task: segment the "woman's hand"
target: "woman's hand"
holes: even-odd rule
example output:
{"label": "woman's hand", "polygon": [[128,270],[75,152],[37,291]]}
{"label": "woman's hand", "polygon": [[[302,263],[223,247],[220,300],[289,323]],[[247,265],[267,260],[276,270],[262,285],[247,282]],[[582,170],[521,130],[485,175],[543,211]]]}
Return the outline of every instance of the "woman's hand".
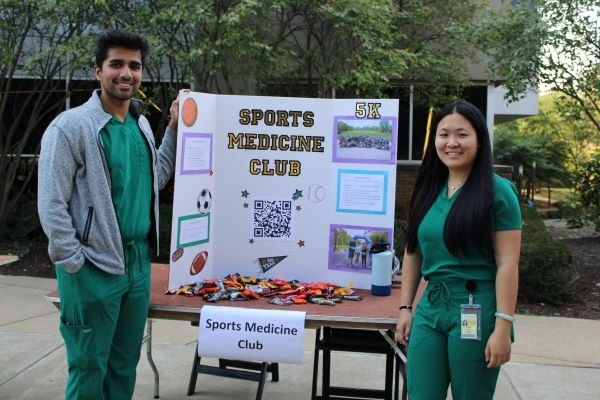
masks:
{"label": "woman's hand", "polygon": [[[517,296],[519,271],[518,272],[520,250],[521,234],[521,230],[496,231],[494,242],[495,257],[497,268],[495,290],[496,288],[496,307],[499,312],[510,315],[514,314]],[[488,340],[485,350],[485,358],[489,368],[498,367],[510,360],[511,352],[511,343],[510,334],[512,327],[512,322],[501,318],[496,318],[494,330]]]}
{"label": "woman's hand", "polygon": [[409,340],[410,333],[412,325],[412,320],[413,318],[412,311],[408,309],[400,309],[400,314],[398,322],[396,326],[396,341],[404,346],[408,345],[407,341]]}
{"label": "woman's hand", "polygon": [[504,330],[495,329],[490,336],[485,348],[485,358],[488,368],[492,368],[499,367],[511,360],[511,340],[509,334]]}

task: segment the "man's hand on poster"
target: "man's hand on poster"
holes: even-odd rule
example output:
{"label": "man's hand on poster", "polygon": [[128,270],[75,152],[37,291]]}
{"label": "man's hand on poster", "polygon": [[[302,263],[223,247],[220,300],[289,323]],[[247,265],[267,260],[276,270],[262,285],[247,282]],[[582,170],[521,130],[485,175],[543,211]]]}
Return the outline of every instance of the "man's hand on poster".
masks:
{"label": "man's hand on poster", "polygon": [[[176,98],[171,104],[169,112],[169,122],[168,127],[176,133],[177,133],[178,124],[179,108],[179,93]],[[190,92],[190,89],[183,89],[182,91],[186,93]]]}

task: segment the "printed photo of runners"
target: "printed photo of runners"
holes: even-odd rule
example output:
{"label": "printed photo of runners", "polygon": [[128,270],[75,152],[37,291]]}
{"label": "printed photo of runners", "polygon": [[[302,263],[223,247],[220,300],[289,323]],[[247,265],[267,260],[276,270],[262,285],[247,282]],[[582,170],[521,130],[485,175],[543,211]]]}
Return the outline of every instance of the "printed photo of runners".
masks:
{"label": "printed photo of runners", "polygon": [[372,251],[375,243],[382,242],[390,243],[391,233],[389,229],[383,228],[368,227],[341,225],[332,225],[330,231],[330,244],[329,269],[353,271],[358,272],[370,273],[372,265]]}
{"label": "printed photo of runners", "polygon": [[388,162],[395,159],[393,140],[394,136],[395,120],[390,118],[372,119],[357,119],[341,117],[336,117],[335,121],[334,160],[341,161],[360,160],[373,163],[382,162]]}

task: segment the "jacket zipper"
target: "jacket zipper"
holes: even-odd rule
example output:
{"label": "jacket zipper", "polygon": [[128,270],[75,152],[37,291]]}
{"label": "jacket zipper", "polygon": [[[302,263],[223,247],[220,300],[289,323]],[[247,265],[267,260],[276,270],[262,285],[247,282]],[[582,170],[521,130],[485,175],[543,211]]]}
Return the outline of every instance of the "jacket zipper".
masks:
{"label": "jacket zipper", "polygon": [[82,243],[86,245],[88,244],[88,239],[92,221],[93,217],[93,213],[94,211],[93,207],[88,207],[88,212],[83,234]]}

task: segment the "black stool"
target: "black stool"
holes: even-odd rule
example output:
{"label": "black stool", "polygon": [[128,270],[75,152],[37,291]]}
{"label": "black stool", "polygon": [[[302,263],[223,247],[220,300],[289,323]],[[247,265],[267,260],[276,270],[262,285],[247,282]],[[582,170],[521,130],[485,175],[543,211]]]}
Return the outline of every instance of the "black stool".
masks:
{"label": "black stool", "polygon": [[[279,381],[279,372],[278,363],[256,362],[233,360],[219,358],[219,366],[201,365],[201,356],[198,356],[198,343],[195,350],[191,374],[187,392],[188,396],[194,395],[197,379],[197,375],[201,373],[211,375],[254,381],[259,382],[257,390],[256,400],[261,400],[266,378],[268,373],[272,373],[272,381],[275,382]],[[195,321],[191,323],[194,326],[198,326],[199,322]]]}
{"label": "black stool", "polygon": [[[345,399],[346,400],[375,399],[392,400],[393,392],[396,400],[399,394],[399,372],[404,376],[404,365],[392,348],[378,331],[371,330],[332,328],[325,327],[317,329],[316,335],[311,400]],[[386,354],[385,371],[385,389],[377,389],[331,386],[331,351],[359,352],[363,353]],[[323,351],[322,380],[321,396],[317,396],[317,387],[320,351]],[[405,385],[403,385],[403,399],[405,399]],[[393,332],[388,330],[387,334],[393,337]]]}

